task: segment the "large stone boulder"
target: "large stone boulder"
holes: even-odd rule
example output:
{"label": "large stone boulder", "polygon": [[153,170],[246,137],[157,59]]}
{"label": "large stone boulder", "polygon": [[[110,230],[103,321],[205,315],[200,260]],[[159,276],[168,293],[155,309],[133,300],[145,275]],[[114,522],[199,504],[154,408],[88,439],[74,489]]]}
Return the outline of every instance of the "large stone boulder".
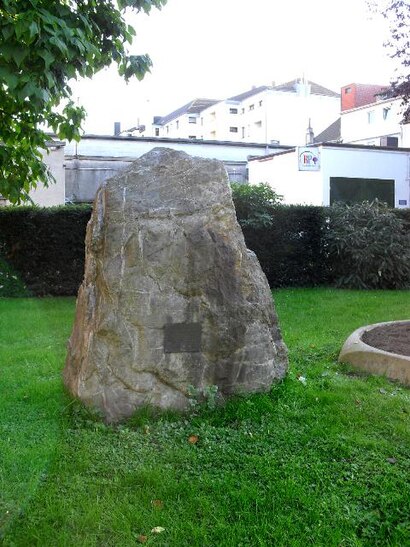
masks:
{"label": "large stone boulder", "polygon": [[268,391],[273,381],[284,377],[287,367],[287,352],[280,333],[268,284],[254,253],[247,250],[241,229],[237,221],[225,168],[220,161],[192,157],[182,152],[158,147],[140,158],[126,171],[107,181],[97,194],[92,215],[87,229],[85,277],[78,295],[75,323],[70,341],[64,374],[65,384],[73,395],[101,411],[107,421],[114,422],[131,415],[138,407],[149,405],[162,408],[185,409],[192,386],[200,392],[215,384],[222,395]]}

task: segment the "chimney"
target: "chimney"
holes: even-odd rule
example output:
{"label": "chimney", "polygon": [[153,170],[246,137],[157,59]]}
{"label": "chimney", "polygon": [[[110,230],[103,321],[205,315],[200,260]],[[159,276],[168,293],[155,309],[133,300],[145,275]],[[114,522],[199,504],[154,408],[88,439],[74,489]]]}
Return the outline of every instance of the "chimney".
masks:
{"label": "chimney", "polygon": [[114,122],[114,136],[120,136],[121,132],[121,123],[119,122]]}

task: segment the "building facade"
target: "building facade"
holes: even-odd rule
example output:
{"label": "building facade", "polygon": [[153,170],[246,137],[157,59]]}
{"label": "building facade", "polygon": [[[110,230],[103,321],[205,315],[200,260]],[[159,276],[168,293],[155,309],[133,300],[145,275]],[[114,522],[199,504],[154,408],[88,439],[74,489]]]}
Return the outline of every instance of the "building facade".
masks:
{"label": "building facade", "polygon": [[154,119],[154,135],[160,137],[198,139],[237,142],[247,142],[292,145],[305,143],[307,130],[310,125],[316,133],[322,131],[340,115],[340,95],[318,84],[302,79],[297,79],[285,84],[255,87],[245,92],[221,101],[206,99],[197,99],[162,118],[158,117]]}
{"label": "building facade", "polygon": [[377,96],[387,91],[389,86],[384,85],[351,83],[342,87],[341,90],[341,112],[373,103],[377,101]]}
{"label": "building facade", "polygon": [[405,147],[410,144],[407,140],[403,130],[402,117],[402,102],[401,98],[390,98],[384,99],[380,97],[377,101],[347,110],[341,111],[341,136],[344,143],[360,144],[378,146]]}

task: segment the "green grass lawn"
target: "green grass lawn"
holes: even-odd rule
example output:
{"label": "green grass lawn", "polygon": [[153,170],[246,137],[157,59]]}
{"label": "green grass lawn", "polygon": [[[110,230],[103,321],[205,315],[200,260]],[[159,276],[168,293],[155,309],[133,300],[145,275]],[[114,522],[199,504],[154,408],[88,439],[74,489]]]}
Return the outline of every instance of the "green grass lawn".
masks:
{"label": "green grass lawn", "polygon": [[[60,376],[74,313],[75,299],[0,299],[0,543],[9,546],[134,546],[140,543],[158,546],[401,546],[410,546],[410,390],[384,379],[359,375],[335,362],[342,343],[355,328],[370,323],[410,317],[410,291],[347,291],[324,289],[288,289],[273,293],[285,340],[290,350],[290,369],[287,378],[267,394],[232,400],[215,412],[205,408],[183,417],[142,412],[124,425],[108,428],[64,393]],[[192,434],[199,438],[195,444],[187,440]],[[155,527],[165,528],[160,534],[150,532]]]}

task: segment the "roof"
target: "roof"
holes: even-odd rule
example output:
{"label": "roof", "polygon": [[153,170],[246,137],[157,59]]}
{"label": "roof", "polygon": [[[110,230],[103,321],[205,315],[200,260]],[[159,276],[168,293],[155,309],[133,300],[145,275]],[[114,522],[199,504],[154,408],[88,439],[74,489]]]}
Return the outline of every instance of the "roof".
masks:
{"label": "roof", "polygon": [[[314,95],[320,95],[324,96],[335,97],[335,98],[340,97],[340,94],[335,92],[316,83],[309,80],[306,83],[310,84],[311,90],[310,88],[310,93]],[[289,82],[275,86],[272,89],[276,91],[296,92],[296,85],[302,81],[299,79],[295,79]]]}
{"label": "roof", "polygon": [[340,117],[323,131],[314,138],[314,143],[328,142],[341,141],[341,119]]}
{"label": "roof", "polygon": [[[269,86],[265,85],[257,87],[254,87],[251,89],[238,95],[231,97],[227,100],[242,101],[257,94],[269,89],[269,90],[296,93],[297,89],[297,84],[301,83],[301,79],[295,79],[291,81],[283,84],[273,86]],[[332,97],[339,98],[340,94],[335,92],[316,83],[311,81],[306,81],[310,86],[310,90],[311,94],[315,95],[319,95]]]}
{"label": "roof", "polygon": [[245,99],[257,94],[268,89],[272,89],[272,87],[264,85],[258,87],[254,87],[250,90],[242,93],[238,95],[231,97],[228,98],[228,100],[236,101],[240,101],[245,100]]}
{"label": "roof", "polygon": [[306,147],[293,147],[276,153],[266,154],[263,156],[255,156],[248,159],[248,162],[253,161],[263,162],[285,154],[294,153],[299,148],[319,147],[324,148],[334,148],[360,150],[366,150],[374,152],[385,151],[395,153],[405,153],[410,154],[410,148],[406,147],[397,147],[380,146],[359,144],[347,143],[342,143],[323,142],[312,145],[306,145]]}
{"label": "roof", "polygon": [[220,102],[219,100],[208,99],[204,98],[198,98],[191,101],[178,109],[163,117],[158,117],[157,115],[154,119],[155,121],[154,123],[158,125],[164,125],[172,120],[181,116],[185,114],[195,114],[199,113],[210,106]]}
{"label": "roof", "polygon": [[[266,148],[272,149],[287,150],[292,147],[285,145],[260,143],[227,141],[198,139],[180,138],[156,137],[125,136],[103,135],[86,134],[81,136],[81,141],[86,140],[104,141],[107,140],[115,142],[125,141],[144,142],[149,142],[156,143],[160,142],[172,144],[188,143],[196,146],[206,145],[224,146],[242,148],[253,147],[266,150]],[[66,147],[74,143],[65,141]]]}

